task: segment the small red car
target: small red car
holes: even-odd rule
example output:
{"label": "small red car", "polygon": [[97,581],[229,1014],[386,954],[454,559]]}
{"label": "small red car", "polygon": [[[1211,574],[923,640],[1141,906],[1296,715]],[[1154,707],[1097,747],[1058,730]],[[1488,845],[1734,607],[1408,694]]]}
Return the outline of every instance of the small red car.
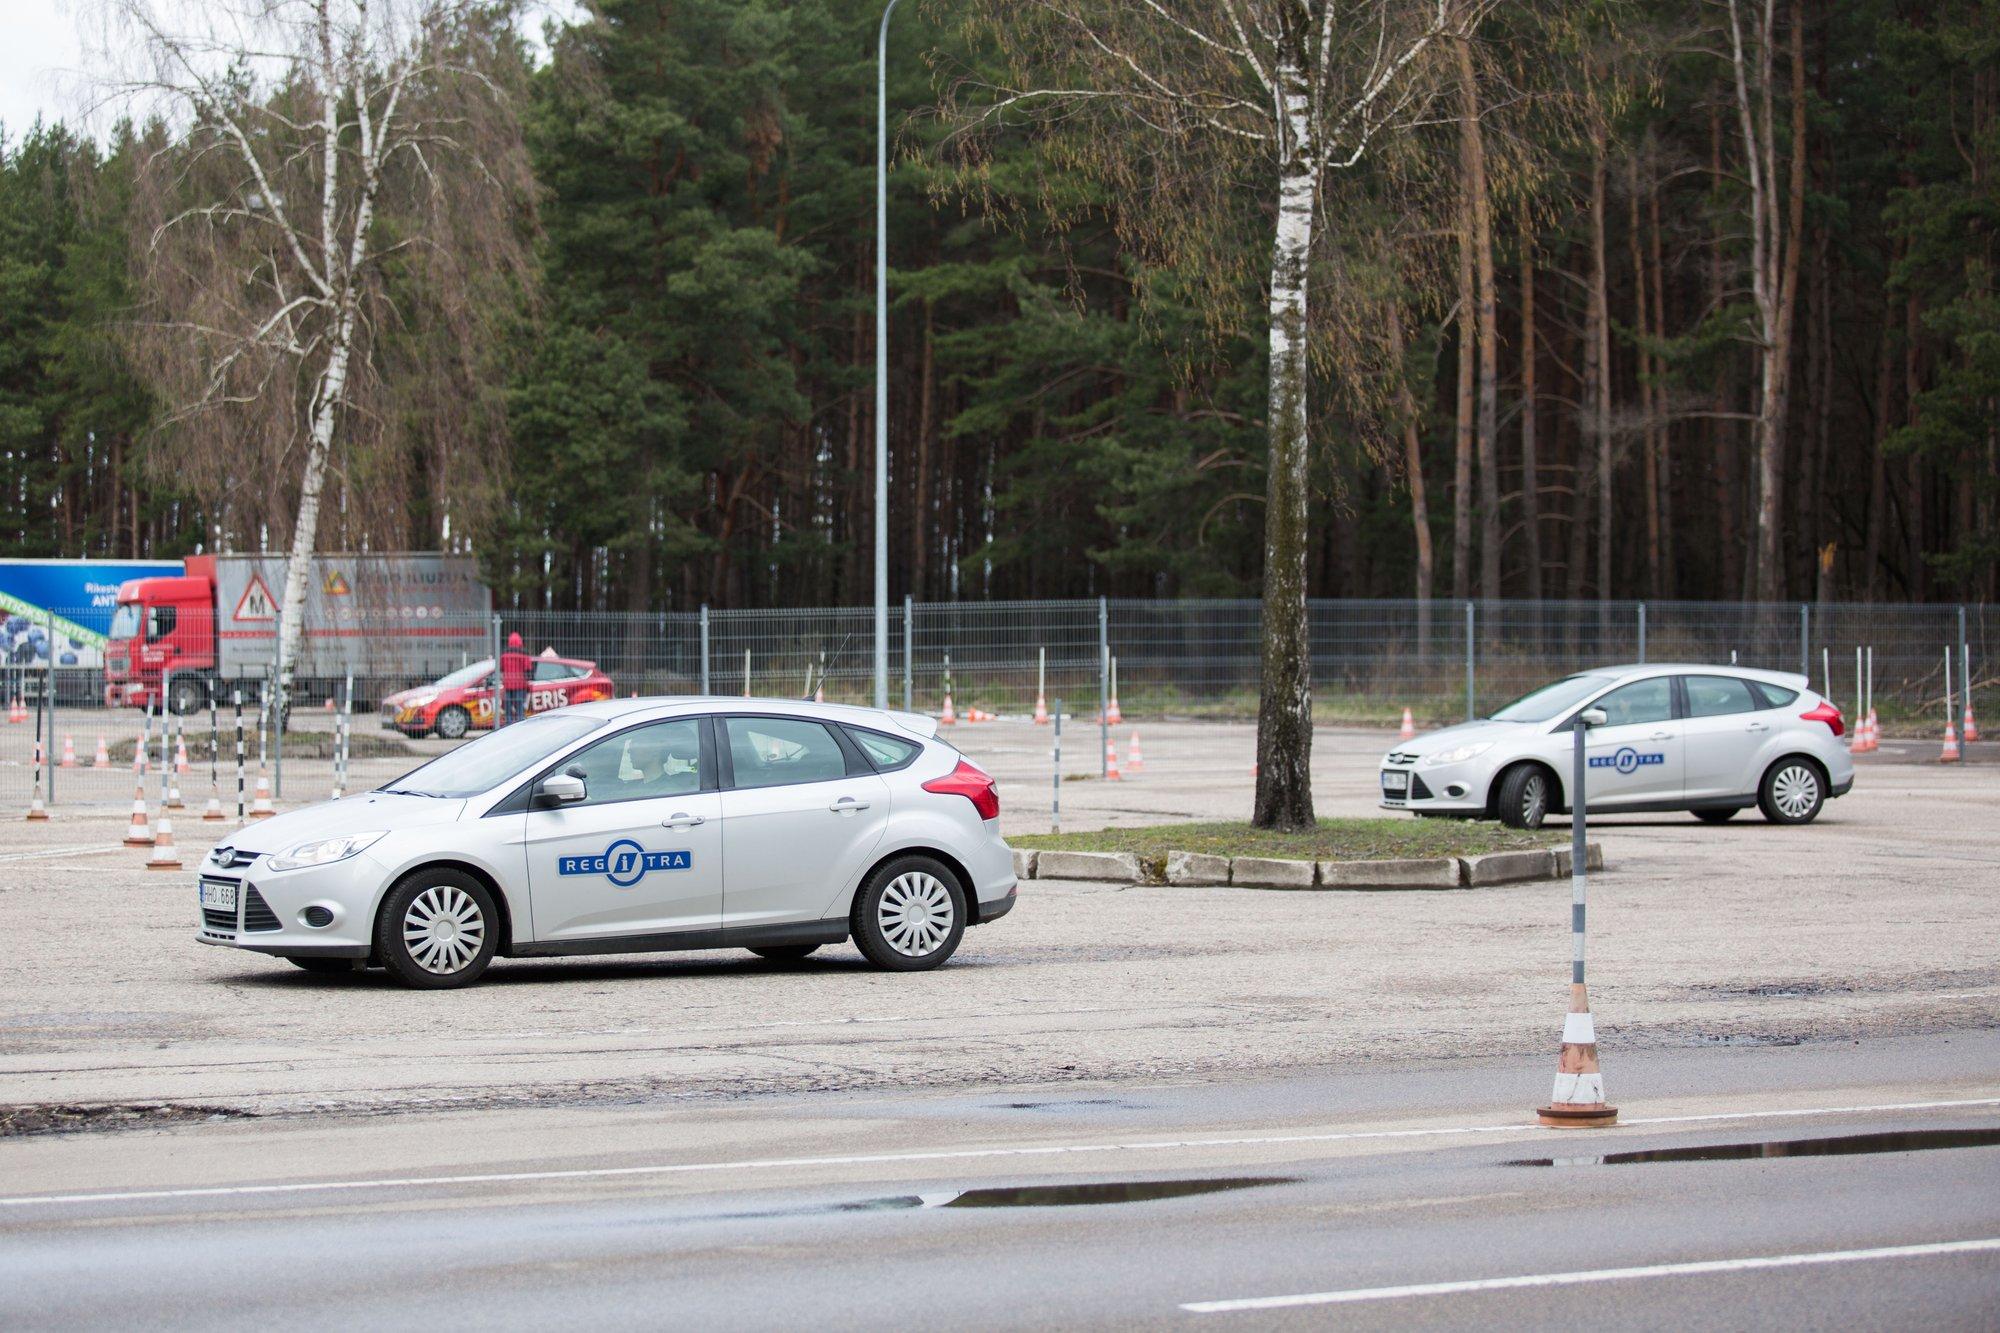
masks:
{"label": "small red car", "polygon": [[[459,739],[474,729],[492,729],[495,719],[494,693],[495,665],[490,658],[454,671],[433,683],[387,696],[381,703],[381,726],[415,738],[433,734],[446,739]],[[558,657],[546,653],[532,660],[526,709],[530,715],[572,704],[614,698],[614,683],[591,661]]]}

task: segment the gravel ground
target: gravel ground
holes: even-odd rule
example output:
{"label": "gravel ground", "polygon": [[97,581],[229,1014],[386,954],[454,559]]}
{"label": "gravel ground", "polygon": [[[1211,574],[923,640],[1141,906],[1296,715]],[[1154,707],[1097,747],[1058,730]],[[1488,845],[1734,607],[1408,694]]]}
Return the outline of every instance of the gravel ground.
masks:
{"label": "gravel ground", "polygon": [[[1031,882],[1011,917],[971,932],[953,965],[915,977],[875,974],[846,946],[790,970],[731,953],[502,962],[473,990],[420,995],[391,988],[378,973],[330,980],[193,940],[192,875],[143,871],[144,853],[117,847],[123,812],[60,809],[49,825],[15,824],[0,846],[0,927],[16,945],[0,981],[0,1101],[23,1127],[61,1121],[49,1108],[110,1103],[253,1114],[662,1099],[761,1092],[1112,1079],[1185,1081],[1366,1067],[1391,1061],[1552,1051],[1566,999],[1569,885],[1553,882],[1444,893],[1292,893]],[[1994,1026],[2000,1003],[2000,764],[1944,768],[1894,756],[1864,763],[1857,789],[1806,830],[1774,829],[1752,816],[1712,828],[1681,815],[1594,822],[1610,866],[1592,881],[1592,993],[1605,1047],[1786,1043]],[[1119,783],[1083,779],[1061,785],[1065,829],[1240,816],[1250,805],[1250,726],[1144,723],[1145,767]],[[1022,723],[959,727],[953,739],[1002,778],[1005,828],[1014,834],[1048,829],[1048,732]],[[1391,734],[1326,729],[1319,735],[1314,777],[1322,815],[1372,815],[1375,763]],[[197,818],[205,786],[176,825],[188,865],[213,841]],[[1095,771],[1096,729],[1069,727],[1065,771]],[[356,787],[393,776],[400,764],[357,764]]]}

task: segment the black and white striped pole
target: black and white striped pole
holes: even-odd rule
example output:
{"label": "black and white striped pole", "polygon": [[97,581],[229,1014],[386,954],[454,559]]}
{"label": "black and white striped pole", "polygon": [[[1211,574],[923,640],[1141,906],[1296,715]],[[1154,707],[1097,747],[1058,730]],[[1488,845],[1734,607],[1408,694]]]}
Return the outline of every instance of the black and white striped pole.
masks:
{"label": "black and white striped pole", "polygon": [[1560,1128],[1604,1127],[1616,1124],[1617,1108],[1606,1105],[1585,976],[1587,873],[1588,865],[1586,819],[1587,731],[1606,722],[1604,710],[1586,707],[1572,720],[1573,766],[1571,785],[1572,966],[1570,1010],[1565,1017],[1561,1050],[1550,1104],[1537,1110],[1541,1125]]}

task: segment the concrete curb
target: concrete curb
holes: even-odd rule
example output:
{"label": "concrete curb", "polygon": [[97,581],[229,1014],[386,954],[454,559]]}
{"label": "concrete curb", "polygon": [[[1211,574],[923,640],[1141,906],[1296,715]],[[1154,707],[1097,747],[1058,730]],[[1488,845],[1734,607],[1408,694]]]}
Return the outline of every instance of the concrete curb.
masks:
{"label": "concrete curb", "polygon": [[[1571,855],[1567,847],[1491,853],[1478,856],[1362,861],[1310,861],[1253,857],[1229,857],[1172,850],[1165,858],[1163,882],[1159,861],[1147,867],[1136,854],[1045,850],[1014,851],[1015,872],[1020,879],[1059,879],[1127,883],[1163,883],[1179,886],[1231,886],[1257,889],[1342,891],[1463,889],[1570,877]],[[1602,844],[1590,843],[1587,851],[1589,869],[1602,870],[1604,863]]]}

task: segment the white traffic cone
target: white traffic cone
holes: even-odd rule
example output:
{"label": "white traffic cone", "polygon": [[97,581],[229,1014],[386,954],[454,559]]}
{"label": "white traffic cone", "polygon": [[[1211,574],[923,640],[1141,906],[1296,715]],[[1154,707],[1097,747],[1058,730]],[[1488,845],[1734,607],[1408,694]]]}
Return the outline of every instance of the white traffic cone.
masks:
{"label": "white traffic cone", "polygon": [[135,795],[127,833],[123,840],[124,845],[152,847],[154,836],[149,820],[143,787],[143,777],[135,786]]}
{"label": "white traffic cone", "polygon": [[1588,1128],[1615,1125],[1617,1108],[1606,1105],[1594,1033],[1594,1023],[1583,984],[1573,984],[1571,1010],[1565,1017],[1561,1051],[1550,1104],[1537,1110],[1539,1122],[1544,1126],[1560,1128]]}
{"label": "white traffic cone", "polygon": [[272,804],[268,778],[260,771],[256,781],[253,804],[249,812],[249,818],[254,820],[272,817],[276,813]]}
{"label": "white traffic cone", "polygon": [[152,852],[145,864],[148,870],[177,870],[183,867],[174,844],[170,819],[164,812],[158,822]]}
{"label": "white traffic cone", "polygon": [[1135,729],[1130,735],[1128,747],[1128,757],[1127,768],[1136,775],[1143,769],[1143,757],[1141,749],[1139,733]]}
{"label": "white traffic cone", "polygon": [[75,768],[77,764],[73,736],[66,733],[64,737],[63,752],[59,765],[66,768]]}
{"label": "white traffic cone", "polygon": [[1416,732],[1412,712],[1406,706],[1403,711],[1400,732],[1400,739],[1406,741],[1414,739]]}
{"label": "white traffic cone", "polygon": [[95,769],[108,769],[112,767],[105,738],[101,732],[97,738],[96,752],[92,766]]}

